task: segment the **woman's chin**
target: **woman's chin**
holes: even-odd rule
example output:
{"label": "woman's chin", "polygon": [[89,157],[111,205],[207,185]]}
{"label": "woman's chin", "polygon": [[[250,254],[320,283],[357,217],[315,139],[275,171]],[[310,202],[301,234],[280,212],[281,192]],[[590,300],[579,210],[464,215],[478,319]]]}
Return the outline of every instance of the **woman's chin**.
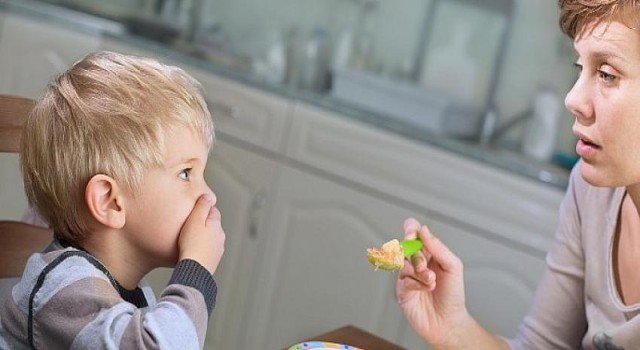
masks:
{"label": "woman's chin", "polygon": [[580,171],[581,175],[586,182],[593,186],[598,187],[624,187],[628,185],[625,181],[625,179],[621,179],[616,172],[610,169],[606,169],[602,166],[598,166],[581,161],[580,166]]}

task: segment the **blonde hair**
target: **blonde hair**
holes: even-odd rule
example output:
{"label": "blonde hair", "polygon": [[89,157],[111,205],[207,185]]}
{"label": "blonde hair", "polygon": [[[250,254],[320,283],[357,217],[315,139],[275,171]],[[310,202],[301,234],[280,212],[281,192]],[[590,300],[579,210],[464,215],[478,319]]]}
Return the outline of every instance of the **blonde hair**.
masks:
{"label": "blonde hair", "polygon": [[588,34],[596,26],[601,23],[610,23],[613,21],[619,21],[631,28],[637,29],[640,18],[640,0],[559,0],[560,13],[559,22],[561,30],[572,39],[580,38],[583,35]]}
{"label": "blonde hair", "polygon": [[111,52],[98,52],[89,55],[74,64],[70,69],[56,77],[48,86],[26,122],[21,145],[21,165],[26,194],[30,202],[49,223],[59,237],[71,242],[79,242],[88,234],[89,223],[84,196],[87,183],[95,174],[104,174],[113,178],[127,191],[135,194],[147,169],[162,166],[164,158],[164,135],[170,128],[187,126],[200,135],[209,148],[214,138],[213,123],[201,93],[201,85],[180,68],[165,65],[153,59],[123,55]]}

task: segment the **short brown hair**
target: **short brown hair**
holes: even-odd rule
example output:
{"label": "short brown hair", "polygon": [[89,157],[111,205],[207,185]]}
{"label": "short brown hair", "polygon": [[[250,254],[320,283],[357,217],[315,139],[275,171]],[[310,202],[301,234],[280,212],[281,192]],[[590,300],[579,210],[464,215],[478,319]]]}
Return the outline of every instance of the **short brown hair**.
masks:
{"label": "short brown hair", "polygon": [[49,223],[59,237],[71,242],[79,242],[88,234],[89,224],[84,194],[87,183],[95,174],[105,174],[115,179],[124,189],[133,193],[137,190],[147,169],[164,165],[164,136],[167,130],[179,126],[186,126],[195,130],[210,147],[213,140],[213,124],[197,81],[180,68],[162,64],[154,59],[131,56],[110,52],[98,52],[89,55],[74,64],[70,69],[56,77],[47,87],[26,122],[21,145],[20,159],[26,194],[30,202]]}
{"label": "short brown hair", "polygon": [[609,23],[612,21],[619,21],[632,28],[637,28],[638,21],[640,17],[640,0],[559,0],[560,13],[559,22],[561,30],[573,40],[587,33],[589,29],[593,29],[592,24]]}

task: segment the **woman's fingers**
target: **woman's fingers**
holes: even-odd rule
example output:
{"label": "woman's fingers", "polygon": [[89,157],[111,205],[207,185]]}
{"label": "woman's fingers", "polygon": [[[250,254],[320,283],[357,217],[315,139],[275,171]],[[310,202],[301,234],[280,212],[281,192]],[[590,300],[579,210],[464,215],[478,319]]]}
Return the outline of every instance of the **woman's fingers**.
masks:
{"label": "woman's fingers", "polygon": [[437,263],[439,268],[446,272],[456,271],[462,268],[462,263],[449,249],[445,244],[432,234],[426,226],[422,226],[419,232],[419,235],[424,244],[423,251],[426,251],[430,255],[430,259]]}
{"label": "woman's fingers", "polygon": [[415,218],[409,218],[404,221],[403,227],[404,229],[404,235],[405,239],[413,239],[417,238],[421,225],[420,224]]}
{"label": "woman's fingers", "polygon": [[[435,263],[445,271],[457,268],[457,259],[443,243],[431,234],[427,226],[421,224],[414,218],[407,218],[403,224],[405,239],[414,239],[418,237],[423,241],[424,245],[423,249],[409,258],[410,262],[405,264],[400,272],[400,278],[408,278],[420,284],[415,288],[426,288],[431,291],[436,287],[436,275],[435,271],[429,268],[430,263]],[[414,282],[408,285],[414,285]]]}

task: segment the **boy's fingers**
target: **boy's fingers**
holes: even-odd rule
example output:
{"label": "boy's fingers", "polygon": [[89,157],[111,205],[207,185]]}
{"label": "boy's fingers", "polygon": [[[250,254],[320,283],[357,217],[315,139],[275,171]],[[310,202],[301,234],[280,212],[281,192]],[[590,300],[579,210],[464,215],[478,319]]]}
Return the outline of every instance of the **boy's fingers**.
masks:
{"label": "boy's fingers", "polygon": [[221,219],[221,214],[219,210],[216,206],[211,206],[206,221],[207,226],[217,221],[220,221]]}
{"label": "boy's fingers", "polygon": [[211,213],[213,206],[213,198],[210,194],[206,194],[199,197],[190,215],[189,219],[196,220],[209,221],[209,217],[212,215]]}

